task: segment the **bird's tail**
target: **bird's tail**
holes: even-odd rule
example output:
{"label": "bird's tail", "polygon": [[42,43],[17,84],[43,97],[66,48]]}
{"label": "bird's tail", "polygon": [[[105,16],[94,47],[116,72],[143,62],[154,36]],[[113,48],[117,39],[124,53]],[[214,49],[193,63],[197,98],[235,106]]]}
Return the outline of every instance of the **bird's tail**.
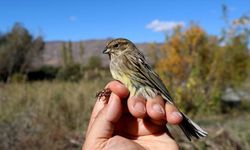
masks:
{"label": "bird's tail", "polygon": [[207,136],[207,132],[206,132],[200,127],[190,119],[183,113],[181,113],[183,117],[183,119],[180,125],[179,125],[182,130],[189,140],[191,141],[191,138],[192,136],[198,139],[203,137]]}

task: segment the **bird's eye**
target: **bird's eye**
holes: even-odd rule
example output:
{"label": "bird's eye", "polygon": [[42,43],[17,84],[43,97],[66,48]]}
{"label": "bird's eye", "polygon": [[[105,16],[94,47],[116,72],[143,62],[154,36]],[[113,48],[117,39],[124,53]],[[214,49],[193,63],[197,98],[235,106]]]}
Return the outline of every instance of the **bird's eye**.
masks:
{"label": "bird's eye", "polygon": [[116,44],[115,43],[114,48],[118,48],[118,46],[120,45]]}

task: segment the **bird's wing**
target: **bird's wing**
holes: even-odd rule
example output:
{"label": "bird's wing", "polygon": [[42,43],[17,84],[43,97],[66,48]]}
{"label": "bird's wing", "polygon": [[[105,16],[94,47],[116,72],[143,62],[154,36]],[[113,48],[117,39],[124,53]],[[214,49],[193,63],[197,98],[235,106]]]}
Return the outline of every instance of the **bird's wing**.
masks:
{"label": "bird's wing", "polygon": [[167,101],[172,104],[174,103],[173,100],[170,95],[169,92],[158,75],[157,73],[153,71],[153,69],[149,66],[144,57],[139,57],[141,58],[136,58],[138,59],[137,61],[138,65],[136,66],[141,67],[137,69],[141,69],[140,73],[147,79],[148,79],[153,86],[162,93],[162,94]]}

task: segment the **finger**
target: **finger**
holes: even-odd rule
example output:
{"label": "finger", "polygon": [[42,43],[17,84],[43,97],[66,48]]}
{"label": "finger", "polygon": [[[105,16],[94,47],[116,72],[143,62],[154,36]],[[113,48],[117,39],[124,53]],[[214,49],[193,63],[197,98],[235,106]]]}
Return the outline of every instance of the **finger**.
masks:
{"label": "finger", "polygon": [[107,103],[105,101],[101,100],[96,100],[96,102],[92,111],[92,112],[89,123],[87,131],[87,135],[89,131],[89,129],[92,125],[98,114],[104,107]]}
{"label": "finger", "polygon": [[108,83],[105,88],[108,88],[118,96],[122,98],[127,98],[129,94],[129,91],[123,84],[118,81],[112,81]]}
{"label": "finger", "polygon": [[109,100],[108,104],[104,106],[104,107],[98,114],[93,122],[91,127],[89,127],[89,131],[87,136],[86,138],[85,145],[91,145],[93,146],[97,144],[100,144],[100,142],[105,142],[102,140],[109,139],[113,134],[115,125],[114,124],[118,121],[122,114],[122,105],[121,100],[118,96],[113,93],[112,93]]}
{"label": "finger", "polygon": [[166,102],[165,107],[167,122],[171,124],[180,124],[180,123],[182,120],[182,116],[181,114],[175,106],[169,103],[167,103]]}
{"label": "finger", "polygon": [[148,114],[151,119],[151,121],[152,121],[157,124],[161,125],[166,123],[166,118],[164,107],[164,101],[161,96],[156,96],[156,97],[152,99],[148,99],[146,105],[147,114]]}
{"label": "finger", "polygon": [[[108,83],[105,88],[109,88],[112,92],[117,93],[115,94],[121,97],[121,98],[125,98],[129,95],[129,91],[128,90],[123,84],[118,81],[112,81]],[[89,129],[92,125],[92,124],[97,116],[97,115],[104,106],[106,102],[107,101],[100,99],[102,100],[97,100],[92,112],[87,131],[88,134]]]}
{"label": "finger", "polygon": [[129,111],[134,117],[139,118],[143,118],[147,115],[146,110],[146,101],[143,97],[133,96],[134,97],[130,97],[127,102],[128,106],[128,109]]}

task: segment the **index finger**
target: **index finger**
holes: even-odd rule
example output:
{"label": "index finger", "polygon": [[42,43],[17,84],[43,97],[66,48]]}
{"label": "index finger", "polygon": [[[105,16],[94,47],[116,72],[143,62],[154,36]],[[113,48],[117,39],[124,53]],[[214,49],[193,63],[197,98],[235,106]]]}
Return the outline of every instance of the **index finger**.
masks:
{"label": "index finger", "polygon": [[107,84],[105,88],[108,88],[118,96],[122,99],[127,98],[129,95],[129,90],[120,82],[116,80],[114,81],[112,81]]}
{"label": "index finger", "polygon": [[[109,88],[113,93],[122,99],[127,98],[129,96],[129,92],[127,88],[121,83],[118,81],[112,81],[108,83],[105,87],[105,88]],[[92,124],[96,118],[98,114],[104,107],[107,103],[105,101],[101,100],[97,100],[94,106],[90,119],[87,131],[88,134],[89,129],[92,125]]]}

